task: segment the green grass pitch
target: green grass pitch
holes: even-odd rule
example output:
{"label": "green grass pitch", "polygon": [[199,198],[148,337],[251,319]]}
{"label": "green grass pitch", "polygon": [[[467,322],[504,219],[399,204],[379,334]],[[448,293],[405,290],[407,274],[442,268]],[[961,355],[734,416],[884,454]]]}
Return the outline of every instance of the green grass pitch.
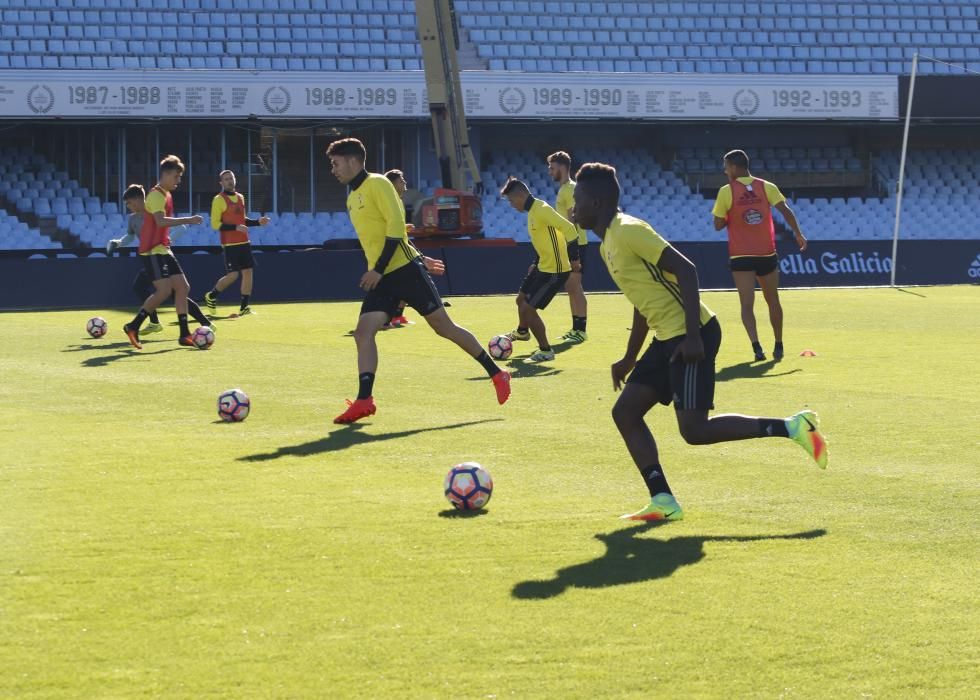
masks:
{"label": "green grass pitch", "polygon": [[[517,362],[511,402],[500,408],[480,366],[421,324],[381,334],[376,416],[348,428],[330,423],[356,391],[353,302],[262,305],[259,286],[254,317],[218,322],[217,341],[209,352],[177,347],[174,325],[131,353],[120,330],[131,309],[0,314],[0,698],[592,698],[601,697],[834,698],[976,697],[978,653],[977,546],[980,288],[784,291],[787,358],[753,365],[733,292],[703,294],[723,325],[716,404],[719,411],[781,416],[812,406],[830,439],[830,468],[823,473],[789,440],[760,440],[696,447],[680,440],[671,409],[657,408],[649,417],[669,479],[687,515],[683,522],[639,527],[616,518],[643,505],[647,495],[609,416],[614,399],[608,367],[624,349],[631,310],[620,295],[590,296],[588,341],[541,367]],[[481,462],[495,477],[495,493],[483,515],[454,518],[440,490],[446,470],[465,459]],[[514,327],[512,298],[454,298],[451,314],[483,340]],[[232,386],[246,390],[254,405],[242,424],[218,423],[215,397]],[[560,296],[544,314],[553,338],[569,328],[568,301]],[[107,338],[87,339],[84,322],[96,313],[109,321]],[[767,352],[772,340],[761,296],[755,308]]]}

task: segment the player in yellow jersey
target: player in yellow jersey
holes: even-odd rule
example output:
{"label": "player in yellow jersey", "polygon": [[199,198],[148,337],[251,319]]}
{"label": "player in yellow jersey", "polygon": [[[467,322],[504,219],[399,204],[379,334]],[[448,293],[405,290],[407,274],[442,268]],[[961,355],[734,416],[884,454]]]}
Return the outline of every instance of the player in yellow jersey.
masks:
{"label": "player in yellow jersey", "polygon": [[440,262],[422,255],[408,242],[404,212],[392,183],[383,175],[370,173],[365,169],[366,149],[358,139],[348,138],[331,143],[326,152],[331,164],[331,171],[341,183],[348,186],[347,207],[356,233],[366,256],[367,267],[358,284],[367,292],[354,334],[358,357],[359,389],[356,400],[348,402],[348,408],[335,419],[334,423],[349,423],[374,414],[376,407],[373,397],[373,386],[378,363],[376,336],[382,325],[398,311],[399,301],[404,300],[417,311],[437,334],[453,342],[481,364],[493,382],[499,404],[503,404],[510,396],[510,374],[496,365],[472,333],[454,323],[445,310],[430,273],[441,274]]}
{"label": "player in yellow jersey", "polygon": [[[572,327],[562,338],[566,341],[574,343],[584,342],[587,338],[587,300],[583,286],[583,278],[585,271],[588,239],[585,229],[576,226],[577,238],[569,243],[569,256],[571,264],[571,273],[565,286],[571,307]],[[560,184],[554,209],[562,216],[574,224],[574,204],[573,197],[575,182],[570,176],[571,158],[567,152],[559,151],[550,155],[547,160],[549,174],[555,182]]]}
{"label": "player in yellow jersey", "polygon": [[538,311],[546,308],[557,293],[565,286],[571,271],[568,243],[577,236],[574,226],[546,203],[533,197],[527,185],[516,178],[510,177],[501,190],[501,194],[516,211],[527,212],[529,237],[536,254],[535,260],[530,267],[516,298],[519,316],[518,327],[507,336],[512,340],[529,340],[532,333],[540,347],[529,359],[535,362],[554,360],[555,354],[548,340],[545,324]]}
{"label": "player in yellow jersey", "polygon": [[[727,414],[708,417],[714,406],[715,360],[721,341],[721,328],[714,314],[700,300],[696,267],[644,221],[618,211],[620,189],[615,168],[601,163],[588,163],[577,172],[574,198],[577,223],[591,230],[601,239],[600,253],[615,283],[634,307],[632,327],[624,357],[611,365],[613,389],[624,388],[612,411],[613,419],[648,489],[652,501],[643,510],[622,517],[635,520],[680,520],[684,515],[664,476],[656,443],[643,417],[657,404],[673,404],[680,432],[687,443],[700,445],[762,437],[789,437],[802,446],[822,469],[827,465],[827,442],[819,431],[817,414],[806,409],[786,419]],[[640,352],[650,329],[655,338],[641,357]]]}
{"label": "player in yellow jersey", "polygon": [[234,172],[230,170],[224,170],[219,173],[219,181],[222,191],[212,199],[211,222],[212,229],[219,232],[224,261],[225,274],[216,282],[213,289],[205,293],[204,302],[212,315],[216,313],[217,300],[220,294],[241,275],[241,295],[239,316],[249,315],[253,313],[249,304],[253,286],[253,276],[254,262],[249,234],[249,227],[263,226],[269,223],[269,217],[263,216],[258,219],[247,218],[247,208],[244,196],[236,190],[237,181]]}

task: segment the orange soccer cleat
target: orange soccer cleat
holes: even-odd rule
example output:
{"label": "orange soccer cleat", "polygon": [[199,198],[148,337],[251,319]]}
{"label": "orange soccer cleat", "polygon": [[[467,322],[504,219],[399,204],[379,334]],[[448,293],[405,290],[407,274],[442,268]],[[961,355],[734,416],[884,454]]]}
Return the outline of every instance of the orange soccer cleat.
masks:
{"label": "orange soccer cleat", "polygon": [[375,414],[377,409],[372,396],[365,399],[347,400],[347,409],[333,420],[334,424],[349,424],[361,419]]}

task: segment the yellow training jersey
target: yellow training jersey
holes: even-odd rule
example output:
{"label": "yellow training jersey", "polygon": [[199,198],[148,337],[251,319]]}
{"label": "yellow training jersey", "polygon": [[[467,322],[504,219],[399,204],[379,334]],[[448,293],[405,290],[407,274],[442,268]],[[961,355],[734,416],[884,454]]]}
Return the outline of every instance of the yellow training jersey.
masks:
{"label": "yellow training jersey", "polygon": [[568,243],[576,239],[575,227],[544,201],[533,198],[528,214],[528,229],[531,242],[538,256],[538,271],[549,273],[562,273],[571,271],[567,248]]}
{"label": "yellow training jersey", "polygon": [[364,179],[355,178],[347,199],[347,208],[357,236],[366,255],[368,269],[373,269],[384,247],[386,238],[396,238],[402,240],[385,269],[385,274],[400,268],[420,255],[409,241],[406,232],[404,207],[392,183],[381,174],[369,173]]}
{"label": "yellow training jersey", "polygon": [[[665,340],[686,334],[685,314],[680,290],[675,276],[660,269],[657,265],[662,253],[669,245],[648,223],[623,213],[618,213],[611,223],[600,246],[600,252],[613,280],[626,297],[643,315],[656,338]],[[700,322],[702,326],[715,315],[702,301],[700,308]]]}
{"label": "yellow training jersey", "polygon": [[[728,211],[732,208],[732,197],[731,186],[726,184],[720,189],[712,211],[713,215],[719,218],[727,218]],[[775,184],[767,181],[763,180],[767,200],[772,207],[786,200],[786,198]],[[751,185],[754,180],[762,178],[745,177],[738,178],[738,181],[745,185]]]}
{"label": "yellow training jersey", "polygon": [[[560,187],[557,195],[555,208],[562,217],[569,218],[569,211],[574,208],[574,199],[573,194],[576,183],[571,179]],[[586,230],[576,225],[575,226],[579,245],[585,245],[588,243]]]}

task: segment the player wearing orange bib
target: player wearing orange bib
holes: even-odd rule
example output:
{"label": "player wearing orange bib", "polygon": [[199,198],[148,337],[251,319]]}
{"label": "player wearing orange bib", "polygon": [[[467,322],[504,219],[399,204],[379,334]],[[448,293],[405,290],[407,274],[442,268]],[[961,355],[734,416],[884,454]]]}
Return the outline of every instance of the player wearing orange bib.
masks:
{"label": "player wearing orange bib", "polygon": [[145,199],[143,223],[140,233],[139,254],[142,258],[145,271],[152,281],[155,291],[146,300],[143,306],[131,322],[122,327],[134,348],[141,349],[139,330],[146,317],[173,293],[180,329],[180,345],[193,346],[187,321],[189,283],[170,248],[169,227],[188,224],[194,225],[203,223],[202,216],[174,217],[172,193],[180,184],[185,167],[177,156],[171,155],[161,160],[159,180]]}
{"label": "player wearing orange bib", "polygon": [[251,219],[246,216],[247,209],[244,196],[236,191],[237,182],[234,172],[226,169],[219,174],[219,182],[223,191],[213,198],[211,212],[211,225],[213,229],[219,231],[224,259],[225,275],[218,280],[213,289],[204,295],[204,302],[212,315],[216,312],[217,297],[241,275],[241,298],[239,315],[247,315],[252,313],[249,304],[253,282],[254,259],[252,255],[249,231],[249,226],[264,226],[269,222],[269,218],[264,216],[258,219]]}
{"label": "player wearing orange bib", "polygon": [[742,321],[753,347],[755,361],[766,360],[765,354],[759,342],[754,312],[754,293],[757,279],[769,309],[769,314],[775,337],[773,360],[780,360],[783,356],[783,313],[778,294],[779,273],[772,208],[778,209],[794,232],[795,237],[801,251],[806,249],[807,243],[794,213],[786,203],[786,199],[773,183],[752,176],[749,170],[749,158],[743,150],[732,150],[724,156],[724,172],[731,182],[720,189],[713,211],[715,230],[728,228],[730,267],[740,299]]}

